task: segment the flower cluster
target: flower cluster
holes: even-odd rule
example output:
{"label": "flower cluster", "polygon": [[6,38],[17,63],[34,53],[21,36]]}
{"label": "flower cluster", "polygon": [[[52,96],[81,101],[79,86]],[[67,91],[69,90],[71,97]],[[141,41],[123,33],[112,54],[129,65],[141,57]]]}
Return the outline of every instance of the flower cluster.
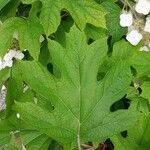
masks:
{"label": "flower cluster", "polygon": [[123,27],[128,27],[128,32],[126,38],[131,44],[135,46],[136,45],[140,42],[142,41],[143,46],[142,46],[140,50],[143,51],[150,51],[150,14],[149,16],[150,10],[150,0],[135,0],[135,5],[131,5],[129,1],[127,0],[125,0],[123,1],[125,6],[124,9],[120,15],[120,25]]}
{"label": "flower cluster", "polygon": [[5,55],[3,59],[0,58],[0,70],[1,70],[7,67],[12,67],[13,63],[13,58],[21,60],[24,58],[24,55],[21,51],[13,50],[12,49],[8,51]]}

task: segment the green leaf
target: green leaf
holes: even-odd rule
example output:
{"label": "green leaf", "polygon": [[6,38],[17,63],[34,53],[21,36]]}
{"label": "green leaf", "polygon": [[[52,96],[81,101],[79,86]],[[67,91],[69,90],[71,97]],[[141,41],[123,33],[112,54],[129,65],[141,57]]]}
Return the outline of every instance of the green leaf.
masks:
{"label": "green leaf", "polygon": [[11,0],[0,0],[0,11],[7,3]]}
{"label": "green leaf", "polygon": [[[26,145],[27,150],[47,150],[49,146],[50,142],[51,144],[51,139],[47,136],[45,134],[41,134],[41,135],[34,139],[29,143]],[[31,135],[31,134],[32,133],[28,134]]]}
{"label": "green leaf", "polygon": [[109,12],[106,16],[106,26],[108,30],[108,35],[111,36],[112,36],[112,40],[111,42],[113,43],[120,40],[121,37],[127,33],[127,29],[126,28],[122,28],[119,23],[119,18],[121,11],[120,7],[116,4],[113,2],[109,0],[104,2],[103,1],[102,6]]}
{"label": "green leaf", "polygon": [[51,142],[51,138],[50,138],[46,135],[35,130],[23,122],[19,119],[17,119],[15,115],[12,116],[6,119],[2,120],[0,120],[0,146],[4,148],[6,150],[12,149],[13,150],[16,148],[17,149],[21,149],[22,145],[23,145],[29,150],[47,150]]}
{"label": "green leaf", "polygon": [[125,138],[124,138],[120,136],[114,138],[113,142],[116,150],[139,150],[143,149],[144,150],[148,150],[150,146],[149,140],[150,138],[149,134],[150,130],[149,125],[150,127],[150,117],[144,117],[140,119],[135,126],[135,127],[128,131],[128,135],[127,136],[129,137]]}
{"label": "green leaf", "polygon": [[33,18],[37,17],[37,13],[39,13],[41,9],[42,5],[43,4],[39,1],[34,1],[36,2],[32,3],[32,5],[29,15],[29,17],[35,19]]}
{"label": "green leaf", "polygon": [[7,19],[11,17],[15,17],[16,13],[16,10],[20,2],[20,0],[8,0],[11,2],[7,3],[7,4],[0,12],[0,20],[3,22]]}
{"label": "green leaf", "polygon": [[4,69],[0,71],[0,90],[2,86],[9,77],[10,75],[10,69]]}
{"label": "green leaf", "polygon": [[0,146],[2,146],[6,144],[10,141],[10,136],[9,135],[12,130],[15,130],[15,127],[7,121],[5,120],[0,120]]}
{"label": "green leaf", "polygon": [[51,59],[50,58],[49,50],[48,49],[47,45],[47,41],[45,41],[41,44],[41,48],[39,58],[39,63],[40,61],[43,65],[47,66]]}
{"label": "green leaf", "polygon": [[116,61],[120,60],[124,60],[125,62],[125,60],[129,62],[130,65],[131,63],[131,61],[136,50],[137,52],[138,48],[134,46],[134,47],[128,42],[124,41],[126,40],[122,40],[120,41],[115,43],[113,47],[112,58]]}
{"label": "green leaf", "polygon": [[150,53],[143,52],[137,51],[134,56],[132,60],[132,66],[136,69],[138,77],[145,76],[150,76],[150,62],[149,64],[150,60]]}
{"label": "green leaf", "polygon": [[85,141],[95,141],[99,142],[117,133],[130,127],[136,121],[138,114],[135,110],[127,109],[129,110],[120,110],[113,112],[110,111],[110,106],[123,97],[126,93],[131,80],[131,76],[130,69],[127,63],[123,61],[118,62],[110,69],[108,71],[105,77],[101,80],[97,82],[97,75],[99,67],[102,63],[107,54],[107,38],[103,38],[96,41],[89,45],[86,42],[86,35],[74,26],[72,26],[70,33],[66,33],[66,46],[65,48],[55,41],[49,40],[49,47],[52,58],[52,62],[57,66],[61,73],[61,78],[57,78],[46,70],[47,69],[36,61],[28,62],[20,62],[18,68],[23,73],[22,76],[23,80],[37,93],[52,103],[54,110],[50,111],[46,110],[35,104],[28,102],[22,103],[16,102],[14,107],[16,111],[20,113],[23,120],[34,126],[38,130],[43,132],[62,143],[76,143],[80,148],[80,144]]}
{"label": "green leaf", "polygon": [[66,43],[66,32],[69,32],[71,27],[72,27],[74,23],[73,19],[69,16],[70,17],[68,17],[64,20],[62,20],[60,25],[59,26],[57,30],[54,34],[55,40],[59,42],[61,45],[65,47]]}
{"label": "green leaf", "polygon": [[[95,2],[92,0],[78,0],[74,1],[68,0],[64,0],[63,2],[60,0],[55,1],[51,0],[45,0],[41,1],[43,3],[43,7],[40,16],[40,20],[45,30],[45,32],[47,36],[56,31],[57,28],[60,23],[61,18],[60,17],[60,11],[64,9],[68,11],[79,27],[79,28],[83,30],[86,24],[86,23],[90,23],[98,27],[102,27],[105,28],[105,16],[106,12],[101,5],[99,5]],[[28,3],[32,3],[36,0],[23,0],[23,2]]]}
{"label": "green leaf", "polygon": [[43,30],[40,24],[34,20],[29,20],[18,18],[9,18],[11,19],[7,19],[7,20],[0,29],[0,35],[1,33],[0,40],[0,46],[1,50],[0,52],[0,56],[3,57],[6,52],[10,47],[11,45],[12,39],[14,32],[18,32],[19,40],[20,49],[22,50],[26,49],[30,52],[32,57],[34,57],[37,61],[40,51],[40,44],[39,40],[40,36],[43,32]]}
{"label": "green leaf", "polygon": [[145,81],[142,85],[141,87],[142,91],[141,97],[142,96],[144,98],[148,99],[150,103],[150,82],[149,81]]}
{"label": "green leaf", "polygon": [[150,115],[146,116],[147,115],[141,115],[141,116],[137,122],[134,126],[134,127],[127,131],[127,137],[123,137],[120,135],[116,136],[113,138],[112,139],[115,149],[116,150],[142,150],[140,149],[144,150],[148,150],[150,146],[149,140],[150,138],[150,134],[149,136],[150,130]]}
{"label": "green leaf", "polygon": [[85,30],[84,30],[88,38],[90,38],[94,40],[101,39],[99,38],[106,37],[106,29],[101,28],[93,26],[94,25],[88,24],[87,23]]}

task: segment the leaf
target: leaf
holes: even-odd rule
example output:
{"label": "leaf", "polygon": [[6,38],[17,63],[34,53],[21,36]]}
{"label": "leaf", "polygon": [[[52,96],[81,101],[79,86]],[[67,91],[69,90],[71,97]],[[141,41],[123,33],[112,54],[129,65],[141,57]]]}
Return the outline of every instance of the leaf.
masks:
{"label": "leaf", "polygon": [[1,47],[0,56],[2,57],[10,47],[12,39],[14,32],[18,31],[19,41],[20,49],[22,50],[26,49],[29,50],[29,51],[33,57],[37,60],[40,52],[40,45],[39,38],[40,36],[43,32],[42,28],[40,24],[34,20],[29,20],[18,18],[9,18],[11,19],[7,19],[7,20],[0,29],[0,35],[1,33],[0,42],[0,49]]}
{"label": "leaf", "polygon": [[103,38],[96,41],[89,45],[86,42],[86,37],[84,32],[79,31],[76,26],[73,26],[70,32],[66,34],[66,46],[65,48],[55,41],[49,40],[49,47],[52,58],[52,62],[57,66],[61,73],[61,78],[57,78],[46,70],[46,68],[36,61],[28,62],[20,62],[18,68],[23,73],[22,76],[23,80],[37,93],[52,103],[54,110],[50,111],[46,110],[35,104],[29,102],[23,103],[16,102],[14,108],[18,112],[21,114],[23,120],[24,120],[33,126],[38,130],[47,134],[53,138],[64,144],[74,142],[79,148],[82,141],[95,141],[99,142],[115,134],[132,126],[139,114],[134,110],[120,110],[113,112],[110,111],[111,105],[123,97],[126,93],[131,80],[131,75],[129,67],[127,63],[123,61],[117,62],[107,73],[103,80],[97,81],[97,75],[99,67],[102,63],[107,54],[107,38]]}
{"label": "leaf", "polygon": [[47,136],[44,134],[41,135],[33,140],[29,143],[26,145],[26,148],[29,150],[47,150],[51,141],[51,139]]}
{"label": "leaf", "polygon": [[100,3],[108,1],[115,2],[117,2],[117,0],[94,0],[98,3]]}
{"label": "leaf", "polygon": [[135,128],[130,129],[128,132],[127,138],[124,138],[120,136],[114,138],[113,142],[116,150],[141,150],[141,149],[145,150],[149,149],[150,145],[149,141],[150,137],[148,133],[150,132],[150,127],[149,129],[150,123],[150,116],[148,117],[144,117],[140,118],[140,119],[134,127]]}
{"label": "leaf", "polygon": [[4,145],[10,141],[10,136],[9,135],[12,130],[15,130],[15,127],[7,121],[6,120],[2,121],[0,118],[0,146]]}
{"label": "leaf", "polygon": [[14,150],[13,148],[21,149],[17,147],[23,146],[21,145],[23,144],[29,150],[47,150],[50,143],[51,143],[51,139],[46,135],[35,130],[20,120],[18,120],[14,115],[6,119],[2,120],[0,120],[0,128],[1,126],[0,135],[0,146],[7,150],[7,149],[11,149]]}
{"label": "leaf", "polygon": [[128,61],[131,66],[131,60],[132,60],[134,55],[138,49],[138,47],[134,46],[134,47],[128,42],[124,40],[122,40],[120,41],[115,43],[113,47],[112,58],[116,61],[121,60]]}
{"label": "leaf", "polygon": [[142,91],[141,96],[144,98],[148,99],[150,103],[150,82],[149,81],[145,81],[142,85],[141,87]]}
{"label": "leaf", "polygon": [[[43,4],[43,6],[40,17],[40,21],[44,28],[47,36],[56,31],[57,28],[60,23],[61,18],[60,17],[60,11],[64,9],[68,11],[79,27],[79,28],[83,30],[86,24],[86,23],[90,23],[98,27],[102,27],[105,28],[105,16],[106,12],[101,5],[99,5],[95,2],[92,0],[78,0],[74,1],[68,0],[64,0],[63,2],[60,0],[55,1],[51,0],[44,0],[40,2],[44,3]],[[23,0],[23,2],[28,3],[32,3],[36,0]]]}
{"label": "leaf", "polygon": [[32,3],[32,5],[29,15],[29,17],[35,19],[33,18],[37,17],[37,13],[41,12],[40,11],[42,6],[41,7],[42,3],[40,1],[36,1]]}
{"label": "leaf", "polygon": [[47,41],[44,41],[41,45],[40,53],[39,58],[39,63],[40,61],[43,65],[47,66],[51,59],[50,58],[49,50],[48,49],[47,45]]}
{"label": "leaf", "polygon": [[[111,139],[113,143],[116,150],[141,150],[141,149],[145,150],[149,149],[150,145],[149,141],[150,137],[149,133],[150,131],[150,119],[149,106],[148,102],[145,99],[139,98],[135,100],[138,100],[140,103],[139,110],[141,113],[138,120],[134,126],[127,131],[127,136],[123,137],[124,136],[120,135],[115,136]],[[145,103],[146,101],[146,105]]]}
{"label": "leaf", "polygon": [[56,32],[54,34],[56,42],[57,41],[63,46],[65,47],[66,43],[66,32],[69,32],[71,27],[72,27],[74,23],[73,19],[69,16],[64,20],[62,20]]}
{"label": "leaf", "polygon": [[87,24],[85,30],[84,30],[88,38],[90,38],[94,40],[101,39],[99,38],[106,37],[106,29],[96,27],[90,24]]}
{"label": "leaf", "polygon": [[11,0],[0,0],[0,11],[7,3]]}
{"label": "leaf", "polygon": [[111,36],[112,36],[112,40],[111,42],[113,43],[119,41],[123,35],[125,35],[127,33],[127,29],[126,28],[122,28],[119,23],[119,18],[121,11],[121,10],[118,5],[113,2],[109,0],[110,1],[104,1],[102,4],[103,7],[109,12],[106,16],[106,26],[108,30],[108,35]]}
{"label": "leaf", "polygon": [[10,69],[4,69],[6,70],[1,70],[0,73],[0,90],[2,86],[9,77],[10,75]]}
{"label": "leaf", "polygon": [[132,66],[136,69],[138,77],[145,76],[149,76],[150,74],[150,62],[149,64],[150,60],[150,53],[142,52],[137,51],[137,53],[135,53],[134,57],[132,59]]}
{"label": "leaf", "polygon": [[15,17],[16,13],[16,10],[20,2],[20,0],[9,0],[9,4],[8,2],[7,4],[0,12],[0,20],[3,22],[7,19],[11,17]]}

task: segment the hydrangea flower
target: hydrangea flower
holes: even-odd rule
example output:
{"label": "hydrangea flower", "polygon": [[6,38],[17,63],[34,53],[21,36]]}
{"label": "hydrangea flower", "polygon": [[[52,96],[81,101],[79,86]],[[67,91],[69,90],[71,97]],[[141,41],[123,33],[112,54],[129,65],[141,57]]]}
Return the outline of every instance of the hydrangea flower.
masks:
{"label": "hydrangea flower", "polygon": [[22,60],[24,58],[24,54],[20,51],[16,51],[14,58],[20,60]]}
{"label": "hydrangea flower", "polygon": [[143,37],[141,33],[140,34],[137,30],[133,30],[127,34],[126,38],[131,44],[135,46],[136,45],[141,41]]}
{"label": "hydrangea flower", "polygon": [[133,21],[133,14],[132,16],[131,12],[126,12],[124,11],[120,16],[120,25],[123,27],[128,27],[132,25]]}
{"label": "hydrangea flower", "polygon": [[128,32],[126,38],[131,44],[135,46],[141,41],[142,46],[140,50],[141,51],[146,51],[146,52],[150,51],[150,16],[147,15],[150,13],[150,0],[135,0],[135,5],[134,3],[130,3],[130,1],[126,0],[128,1],[123,1],[124,3],[124,9],[127,9],[122,11],[124,12],[120,14],[120,26],[124,27],[128,27]]}
{"label": "hydrangea flower", "polygon": [[24,54],[20,51],[14,50],[8,50],[10,51],[6,53],[2,61],[1,57],[0,60],[0,70],[1,70],[7,67],[12,67],[13,63],[13,58],[21,60],[24,58]]}
{"label": "hydrangea flower", "polygon": [[150,12],[150,0],[138,0],[136,6],[135,5],[135,10],[139,13],[146,15]]}
{"label": "hydrangea flower", "polygon": [[3,59],[5,62],[12,60],[16,53],[16,51],[15,50],[11,50],[7,53],[6,53]]}
{"label": "hydrangea flower", "polygon": [[12,67],[13,63],[13,60],[9,60],[7,61],[3,61],[3,69],[7,67]]}

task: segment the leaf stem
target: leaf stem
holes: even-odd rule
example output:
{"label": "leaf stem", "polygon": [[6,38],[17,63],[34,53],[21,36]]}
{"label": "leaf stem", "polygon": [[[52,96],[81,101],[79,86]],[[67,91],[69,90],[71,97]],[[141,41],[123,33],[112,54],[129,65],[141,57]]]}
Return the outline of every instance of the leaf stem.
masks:
{"label": "leaf stem", "polygon": [[128,0],[124,0],[124,1],[121,0],[122,2],[127,4],[130,8],[135,18],[138,19],[138,18],[135,11],[134,10],[132,6]]}
{"label": "leaf stem", "polygon": [[78,134],[77,138],[78,148],[78,150],[81,150],[81,145],[80,140],[80,136]]}
{"label": "leaf stem", "polygon": [[79,124],[78,131],[77,140],[78,150],[81,150],[81,146],[80,137],[80,120],[79,122],[78,126]]}

